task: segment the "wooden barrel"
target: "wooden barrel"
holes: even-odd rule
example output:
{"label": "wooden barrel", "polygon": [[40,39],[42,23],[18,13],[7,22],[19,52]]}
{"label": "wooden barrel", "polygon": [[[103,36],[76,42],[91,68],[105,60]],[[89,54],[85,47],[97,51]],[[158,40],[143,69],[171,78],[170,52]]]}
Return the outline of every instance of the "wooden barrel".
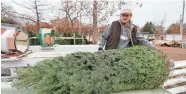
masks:
{"label": "wooden barrel", "polygon": [[17,52],[24,53],[28,50],[29,44],[29,38],[28,34],[24,32],[21,30],[12,29],[8,29],[1,27],[1,52],[6,53],[10,53]]}
{"label": "wooden barrel", "polygon": [[40,27],[39,33],[39,37],[41,46],[44,47],[49,47],[54,45],[55,43],[55,31],[53,29],[41,28]]}

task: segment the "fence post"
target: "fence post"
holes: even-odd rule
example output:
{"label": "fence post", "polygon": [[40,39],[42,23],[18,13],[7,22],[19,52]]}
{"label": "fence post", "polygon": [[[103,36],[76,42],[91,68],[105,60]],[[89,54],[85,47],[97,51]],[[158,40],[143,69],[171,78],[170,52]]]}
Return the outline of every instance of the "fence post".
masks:
{"label": "fence post", "polygon": [[33,45],[37,45],[37,39],[33,39],[35,40],[35,44]]}
{"label": "fence post", "polygon": [[75,33],[73,33],[74,37],[74,46],[76,44],[75,35]]}
{"label": "fence post", "polygon": [[83,33],[81,34],[82,38],[82,46],[84,43],[84,38]]}

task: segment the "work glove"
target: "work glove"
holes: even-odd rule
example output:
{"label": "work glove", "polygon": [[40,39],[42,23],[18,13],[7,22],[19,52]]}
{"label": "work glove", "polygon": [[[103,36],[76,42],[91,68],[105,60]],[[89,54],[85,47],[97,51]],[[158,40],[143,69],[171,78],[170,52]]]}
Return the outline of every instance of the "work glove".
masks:
{"label": "work glove", "polygon": [[100,51],[104,49],[100,48],[97,50]]}

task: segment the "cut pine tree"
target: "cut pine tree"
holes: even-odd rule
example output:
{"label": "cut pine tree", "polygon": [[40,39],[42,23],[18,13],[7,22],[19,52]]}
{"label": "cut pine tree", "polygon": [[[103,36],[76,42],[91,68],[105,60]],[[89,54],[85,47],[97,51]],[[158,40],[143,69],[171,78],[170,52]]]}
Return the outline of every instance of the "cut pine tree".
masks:
{"label": "cut pine tree", "polygon": [[30,66],[32,67],[18,69],[17,74],[18,72],[18,78],[14,84],[17,88],[28,87],[32,87],[36,90],[38,94],[106,94],[123,91],[130,90],[144,90],[155,89],[161,87],[166,78],[167,78],[168,72],[166,61],[166,57],[158,51],[148,47],[136,46],[136,47],[121,49],[114,50],[100,51],[94,53],[84,52],[78,52],[66,55],[65,57],[58,57],[51,59],[47,59],[39,63],[35,66]]}

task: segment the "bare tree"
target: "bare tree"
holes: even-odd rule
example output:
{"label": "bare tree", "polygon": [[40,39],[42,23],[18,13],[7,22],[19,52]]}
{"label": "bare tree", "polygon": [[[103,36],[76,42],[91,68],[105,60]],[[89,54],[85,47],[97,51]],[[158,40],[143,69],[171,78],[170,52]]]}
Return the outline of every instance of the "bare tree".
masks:
{"label": "bare tree", "polygon": [[5,4],[1,2],[1,17],[6,17],[10,15],[9,13],[13,12],[13,11],[12,7]]}
{"label": "bare tree", "polygon": [[156,29],[155,32],[155,37],[157,40],[162,39],[163,36],[162,36],[164,33],[164,29],[163,25],[156,25],[155,28]]}
{"label": "bare tree", "polygon": [[164,24],[166,20],[166,13],[160,22],[160,24],[156,25],[155,28],[156,28],[155,33],[155,38],[159,40],[160,38],[161,40],[163,36],[162,36],[164,33]]}
{"label": "bare tree", "polygon": [[83,0],[61,0],[61,8],[60,10],[65,13],[67,21],[68,19],[70,23],[70,27],[68,23],[68,28],[74,28],[74,24],[78,21],[78,18],[85,16],[89,15],[88,14],[87,10],[88,10],[90,3],[90,2]]}
{"label": "bare tree", "polygon": [[17,1],[12,0],[15,4],[22,7],[26,9],[30,12],[34,14],[33,16],[26,14],[17,14],[19,18],[21,18],[32,21],[37,24],[37,30],[39,30],[40,26],[40,22],[42,18],[42,11],[46,9],[44,8],[48,5],[41,0],[21,0],[21,3],[15,2]]}
{"label": "bare tree", "polygon": [[18,24],[18,20],[16,18],[16,13],[12,6],[5,4],[2,2],[1,3],[1,22],[4,23],[14,24]]}

